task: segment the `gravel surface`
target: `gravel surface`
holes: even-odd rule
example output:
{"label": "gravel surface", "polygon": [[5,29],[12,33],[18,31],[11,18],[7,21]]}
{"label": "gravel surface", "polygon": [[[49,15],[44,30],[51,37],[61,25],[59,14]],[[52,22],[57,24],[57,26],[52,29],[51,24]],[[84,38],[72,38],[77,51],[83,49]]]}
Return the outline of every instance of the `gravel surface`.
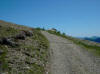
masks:
{"label": "gravel surface", "polygon": [[42,31],[42,35],[43,34],[46,36],[50,43],[50,56],[51,54],[50,61],[50,70],[51,74],[100,74],[100,63],[99,59],[100,59],[99,57],[98,59],[94,57],[84,49],[82,48],[70,41],[61,37],[59,37],[55,35],[49,34],[48,32]]}

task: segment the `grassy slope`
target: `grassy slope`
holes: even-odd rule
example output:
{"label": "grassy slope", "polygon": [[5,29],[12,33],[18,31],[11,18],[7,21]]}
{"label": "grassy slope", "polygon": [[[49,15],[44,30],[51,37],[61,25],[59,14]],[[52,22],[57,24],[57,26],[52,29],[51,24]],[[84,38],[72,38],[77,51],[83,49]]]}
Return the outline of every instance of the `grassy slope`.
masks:
{"label": "grassy slope", "polygon": [[44,74],[45,72],[45,66],[47,62],[48,53],[48,49],[47,51],[49,45],[48,42],[48,40],[43,36],[39,30],[34,29],[22,26],[21,26],[14,24],[3,21],[0,21],[0,38],[4,37],[8,37],[13,36],[17,34],[22,30],[27,30],[27,31],[31,30],[33,32],[33,36],[32,37],[28,37],[24,40],[15,40],[15,42],[16,42],[20,45],[17,47],[13,47],[6,45],[0,45],[0,50],[1,50],[5,53],[1,54],[0,55],[0,73],[6,73],[6,72],[10,74],[17,74],[15,73],[20,74]]}
{"label": "grassy slope", "polygon": [[86,40],[82,40],[68,36],[67,37],[64,33],[62,34],[58,31],[59,32],[55,31],[49,31],[51,30],[47,31],[52,34],[53,34],[63,37],[72,41],[76,44],[77,44],[85,48],[89,51],[93,53],[98,56],[100,56],[100,44],[98,43],[93,42]]}

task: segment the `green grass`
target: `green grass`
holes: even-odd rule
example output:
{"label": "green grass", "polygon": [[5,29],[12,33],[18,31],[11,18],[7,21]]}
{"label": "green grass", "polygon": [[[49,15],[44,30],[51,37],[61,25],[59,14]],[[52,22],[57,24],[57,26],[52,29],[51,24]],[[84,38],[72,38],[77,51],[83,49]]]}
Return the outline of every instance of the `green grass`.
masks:
{"label": "green grass", "polygon": [[45,73],[44,69],[45,68],[41,66],[34,63],[35,64],[31,64],[33,65],[33,69],[32,67],[31,70],[29,70],[27,74],[44,74]]}
{"label": "green grass", "polygon": [[37,49],[38,51],[42,50],[44,51],[38,54],[40,54],[39,57],[40,55],[40,60],[45,60],[43,61],[48,60],[46,58],[48,57],[48,53],[49,43],[45,36],[41,34],[41,32],[37,30],[36,31],[36,37],[33,37],[33,39],[37,40],[37,41],[39,44]]}
{"label": "green grass", "polygon": [[[45,65],[46,65],[46,64],[48,60],[48,53],[49,43],[47,39],[46,39],[44,35],[41,34],[40,30],[34,30],[33,33],[34,31],[34,35],[35,36],[31,37],[34,43],[34,39],[38,44],[38,46],[36,47],[33,45],[28,46],[30,45],[21,45],[21,48],[27,48],[27,52],[35,52],[35,54],[30,56],[34,58],[35,58],[39,61],[40,61]],[[36,63],[30,65],[33,66],[30,71],[29,69],[26,73],[31,74],[44,74],[45,72],[45,66],[44,66],[36,64]],[[28,63],[29,59],[29,58],[27,58],[26,60]],[[44,50],[41,52],[39,51]],[[36,56],[38,57],[35,57]]]}
{"label": "green grass", "polygon": [[[3,50],[4,53],[1,55],[0,56],[0,61],[2,65],[1,64],[2,72],[5,72],[9,70],[8,63],[5,58],[6,58],[7,53],[7,49],[5,45],[0,45],[0,50]],[[20,31],[18,30],[10,27],[2,26],[0,28],[0,38],[5,37],[9,37],[13,35],[14,35]]]}
{"label": "green grass", "polygon": [[62,33],[62,34],[58,31],[51,31],[49,30],[48,32],[55,35],[60,36],[64,38],[68,39],[72,41],[76,44],[81,46],[85,48],[89,51],[93,53],[98,56],[100,56],[100,47],[96,45],[91,44],[93,45],[87,43],[83,40],[82,40],[75,38],[74,38],[70,36],[66,36],[65,33]]}
{"label": "green grass", "polygon": [[0,26],[0,37],[5,37],[14,35],[20,31],[20,30],[9,27],[2,26],[1,28]]}
{"label": "green grass", "polygon": [[6,47],[2,45],[0,45],[0,50],[4,51],[3,52],[3,54],[0,54],[0,61],[1,67],[0,67],[2,70],[2,72],[4,72],[8,70],[8,64],[6,60],[5,59],[7,52]]}

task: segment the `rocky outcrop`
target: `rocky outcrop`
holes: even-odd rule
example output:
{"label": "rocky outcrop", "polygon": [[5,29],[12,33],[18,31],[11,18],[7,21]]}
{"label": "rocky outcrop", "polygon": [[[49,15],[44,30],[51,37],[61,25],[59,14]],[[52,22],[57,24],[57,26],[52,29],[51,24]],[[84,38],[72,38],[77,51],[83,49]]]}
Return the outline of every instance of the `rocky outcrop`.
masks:
{"label": "rocky outcrop", "polygon": [[6,37],[0,39],[0,44],[3,45],[15,46],[19,45],[13,41],[12,40],[11,38],[4,38]]}
{"label": "rocky outcrop", "polygon": [[18,39],[25,40],[26,36],[24,33],[19,33],[21,34],[18,34],[13,38]]}
{"label": "rocky outcrop", "polygon": [[33,34],[31,31],[26,31],[25,30],[21,31],[18,35],[17,33],[15,36],[8,37],[4,37],[0,39],[0,44],[5,45],[13,46],[17,46],[18,45],[14,40],[14,39],[18,39],[25,40],[26,37],[30,37],[34,35]]}
{"label": "rocky outcrop", "polygon": [[25,40],[25,38],[29,36],[29,37],[33,36],[33,35],[32,31],[26,31],[24,30],[22,31],[14,37],[16,38],[14,39],[20,39]]}
{"label": "rocky outcrop", "polygon": [[31,37],[29,36],[33,36],[33,32],[31,31],[27,31],[23,30],[22,33],[26,34],[24,35]]}

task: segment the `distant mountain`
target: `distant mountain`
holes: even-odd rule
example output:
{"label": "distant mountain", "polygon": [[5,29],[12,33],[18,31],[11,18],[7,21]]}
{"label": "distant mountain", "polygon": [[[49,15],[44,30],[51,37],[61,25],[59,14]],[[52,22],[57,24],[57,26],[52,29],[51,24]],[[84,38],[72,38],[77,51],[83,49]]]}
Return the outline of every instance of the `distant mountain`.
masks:
{"label": "distant mountain", "polygon": [[83,38],[83,39],[92,41],[100,43],[100,37],[96,36],[92,36],[94,37],[87,37]]}

